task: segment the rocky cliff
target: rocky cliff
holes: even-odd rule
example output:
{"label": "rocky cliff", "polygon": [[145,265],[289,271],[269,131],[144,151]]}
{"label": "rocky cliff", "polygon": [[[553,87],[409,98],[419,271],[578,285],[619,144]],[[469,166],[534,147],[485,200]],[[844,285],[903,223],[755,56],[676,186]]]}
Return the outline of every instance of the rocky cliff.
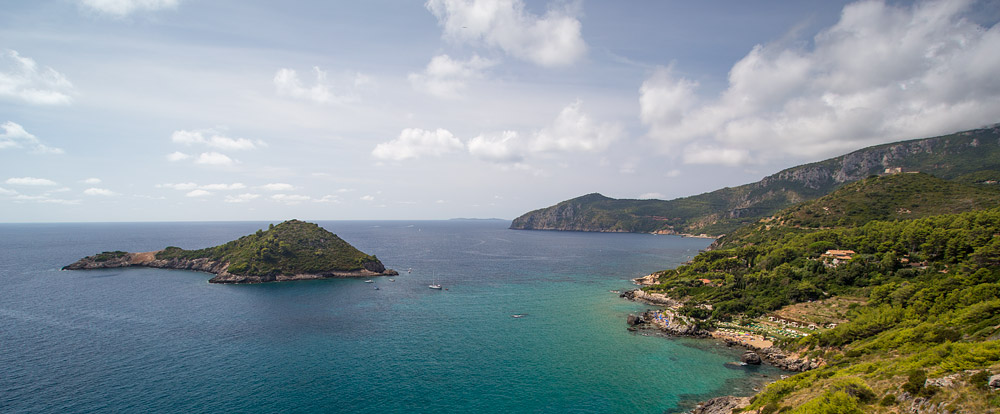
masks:
{"label": "rocky cliff", "polygon": [[1000,170],[1000,127],[995,126],[943,136],[907,141],[870,147],[831,159],[787,169],[767,177],[758,182],[673,200],[618,200],[594,193],[562,202],[550,207],[532,211],[512,220],[511,229],[627,232],[643,232],[665,234],[704,234],[716,236],[769,215],[797,203],[818,198],[831,192],[844,184],[889,171],[919,171],[946,179],[959,179],[970,174]]}

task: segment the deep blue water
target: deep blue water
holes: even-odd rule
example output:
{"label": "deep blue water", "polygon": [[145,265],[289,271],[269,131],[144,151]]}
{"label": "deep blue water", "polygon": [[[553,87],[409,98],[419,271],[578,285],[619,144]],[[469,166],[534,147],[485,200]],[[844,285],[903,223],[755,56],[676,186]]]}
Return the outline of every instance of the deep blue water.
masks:
{"label": "deep blue water", "polygon": [[[381,276],[373,286],[355,278],[256,285],[213,285],[206,273],[142,268],[60,272],[59,267],[103,250],[152,251],[171,245],[195,249],[222,243],[268,226],[266,222],[55,224],[0,224],[0,412],[340,412],[363,413],[408,412],[634,412],[659,413],[681,411],[685,403],[732,392],[744,392],[779,373],[767,366],[752,371],[732,365],[739,352],[712,342],[647,336],[626,332],[625,316],[645,307],[619,298],[609,290],[630,288],[629,279],[680,264],[708,245],[706,240],[665,236],[507,230],[507,221],[334,221],[317,223],[402,273],[392,282]],[[426,287],[435,280],[449,290],[435,291]]]}

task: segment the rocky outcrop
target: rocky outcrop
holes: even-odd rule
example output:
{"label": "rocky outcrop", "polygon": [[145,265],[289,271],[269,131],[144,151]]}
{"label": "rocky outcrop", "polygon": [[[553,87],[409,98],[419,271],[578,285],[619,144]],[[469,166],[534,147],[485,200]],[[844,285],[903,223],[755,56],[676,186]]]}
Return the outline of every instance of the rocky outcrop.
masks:
{"label": "rocky outcrop", "polygon": [[750,397],[723,396],[711,399],[699,404],[696,408],[691,411],[691,414],[730,414],[749,405],[750,403]]}
{"label": "rocky outcrop", "polygon": [[198,271],[215,274],[208,282],[212,283],[243,284],[334,278],[385,276],[399,275],[395,270],[387,269],[379,262],[366,262],[362,270],[340,271],[333,271],[305,274],[285,275],[281,274],[269,275],[243,275],[233,274],[228,272],[229,263],[211,260],[206,258],[190,259],[173,258],[169,259],[157,259],[156,254],[160,251],[136,253],[116,252],[107,252],[83,258],[62,268],[65,270],[78,270],[135,267],[144,267]]}
{"label": "rocky outcrop", "polygon": [[760,365],[762,362],[761,358],[758,354],[753,351],[747,350],[741,357],[741,362],[745,364],[752,365]]}
{"label": "rocky outcrop", "polygon": [[681,303],[663,294],[646,292],[640,289],[623,291],[619,296],[629,300],[636,301],[658,306],[674,307],[682,305]]}

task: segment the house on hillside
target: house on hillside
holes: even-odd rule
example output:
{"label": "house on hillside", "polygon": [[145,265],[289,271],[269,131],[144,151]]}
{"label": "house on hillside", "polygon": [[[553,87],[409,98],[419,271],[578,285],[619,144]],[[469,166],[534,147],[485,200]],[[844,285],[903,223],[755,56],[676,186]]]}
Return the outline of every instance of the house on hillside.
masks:
{"label": "house on hillside", "polygon": [[853,255],[857,253],[852,250],[834,250],[830,249],[832,250],[828,250],[820,256],[821,258],[827,265],[832,267],[851,260]]}

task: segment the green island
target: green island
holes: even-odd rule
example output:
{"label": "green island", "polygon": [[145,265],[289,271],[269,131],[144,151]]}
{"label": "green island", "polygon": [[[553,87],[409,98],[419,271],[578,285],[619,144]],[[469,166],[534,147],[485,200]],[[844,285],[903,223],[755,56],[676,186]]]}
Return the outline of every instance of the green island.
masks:
{"label": "green island", "polygon": [[315,224],[292,219],[259,231],[221,245],[195,250],[187,250],[172,246],[156,252],[130,253],[121,251],[105,252],[84,258],[62,269],[75,270],[137,266],[205,271],[217,275],[208,281],[214,283],[256,283],[340,277],[366,277],[382,275],[398,275],[395,271],[385,268],[376,256],[363,253],[336,235]]}
{"label": "green island", "polygon": [[723,397],[703,403],[695,413],[945,413],[1000,413],[1000,272],[1000,191],[994,183],[998,172],[990,170],[949,181],[926,174],[897,173],[871,177],[844,186],[823,197],[791,207],[727,234],[684,265],[635,280],[645,286],[624,296],[666,306],[631,319],[629,324],[686,335],[713,336],[740,345],[781,367],[802,372],[772,383],[753,397]]}

